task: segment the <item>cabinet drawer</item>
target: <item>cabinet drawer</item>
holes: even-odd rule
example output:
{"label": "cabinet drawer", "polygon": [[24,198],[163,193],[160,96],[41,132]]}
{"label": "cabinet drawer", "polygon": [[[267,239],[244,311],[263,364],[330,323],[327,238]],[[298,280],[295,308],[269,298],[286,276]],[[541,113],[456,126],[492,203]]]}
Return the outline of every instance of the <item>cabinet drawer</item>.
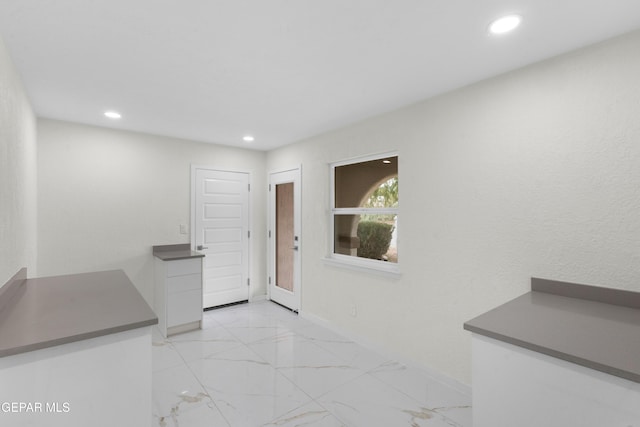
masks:
{"label": "cabinet drawer", "polygon": [[192,290],[190,291],[182,292],[171,295],[167,305],[167,327],[175,326],[201,320],[202,314],[202,299],[200,290]]}
{"label": "cabinet drawer", "polygon": [[192,259],[186,259],[182,260],[166,261],[167,265],[167,277],[172,277],[191,274],[200,273],[201,269],[202,262],[201,258],[196,258]]}
{"label": "cabinet drawer", "polygon": [[167,293],[171,295],[177,292],[180,292],[192,290],[196,290],[201,291],[202,287],[201,274],[190,274],[190,275],[171,277],[167,279]]}

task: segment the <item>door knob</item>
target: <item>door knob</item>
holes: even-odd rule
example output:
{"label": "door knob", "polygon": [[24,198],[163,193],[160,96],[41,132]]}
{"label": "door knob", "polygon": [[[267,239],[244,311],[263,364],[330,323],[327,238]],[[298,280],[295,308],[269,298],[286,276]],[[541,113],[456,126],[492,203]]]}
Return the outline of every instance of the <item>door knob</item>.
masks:
{"label": "door knob", "polygon": [[297,246],[292,247],[293,250],[298,251],[299,247]]}
{"label": "door knob", "polygon": [[197,251],[198,250],[208,249],[209,248],[202,245],[198,245],[197,247]]}

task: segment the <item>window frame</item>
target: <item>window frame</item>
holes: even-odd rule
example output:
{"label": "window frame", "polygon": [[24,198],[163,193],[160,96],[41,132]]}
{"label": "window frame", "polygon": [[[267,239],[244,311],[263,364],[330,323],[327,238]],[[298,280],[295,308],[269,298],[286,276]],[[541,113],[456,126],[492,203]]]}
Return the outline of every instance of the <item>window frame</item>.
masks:
{"label": "window frame", "polygon": [[[335,179],[335,169],[338,167],[371,161],[380,160],[391,157],[398,157],[398,183],[400,183],[400,178],[399,155],[397,151],[388,152],[359,157],[333,162],[329,164],[330,187],[329,196],[329,212],[328,219],[329,225],[328,254],[324,261],[329,265],[342,267],[365,272],[387,275],[393,277],[400,275],[400,262],[392,262],[363,258],[355,256],[335,253],[335,218],[339,215],[352,215],[373,214],[388,215],[392,214],[396,215],[396,222],[399,223],[400,213],[400,204],[398,196],[398,207],[392,208],[366,208],[362,207],[352,208],[337,208],[335,205],[336,198]],[[398,234],[396,237],[396,248],[400,239]]]}

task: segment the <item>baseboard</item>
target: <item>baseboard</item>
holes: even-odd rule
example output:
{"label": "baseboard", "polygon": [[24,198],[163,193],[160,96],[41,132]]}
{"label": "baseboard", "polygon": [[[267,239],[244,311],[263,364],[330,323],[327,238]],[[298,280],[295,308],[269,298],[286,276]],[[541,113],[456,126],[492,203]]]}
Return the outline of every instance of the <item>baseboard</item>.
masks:
{"label": "baseboard", "polygon": [[300,309],[299,316],[319,326],[323,327],[347,338],[366,348],[392,360],[396,361],[408,367],[421,371],[426,375],[439,382],[450,387],[459,392],[471,398],[472,392],[471,386],[461,382],[435,369],[428,367],[394,351],[351,332],[338,327],[327,320],[312,313]]}
{"label": "baseboard", "polygon": [[194,330],[201,329],[202,325],[202,321],[195,321],[185,324],[171,327],[167,328],[167,337],[186,332]]}

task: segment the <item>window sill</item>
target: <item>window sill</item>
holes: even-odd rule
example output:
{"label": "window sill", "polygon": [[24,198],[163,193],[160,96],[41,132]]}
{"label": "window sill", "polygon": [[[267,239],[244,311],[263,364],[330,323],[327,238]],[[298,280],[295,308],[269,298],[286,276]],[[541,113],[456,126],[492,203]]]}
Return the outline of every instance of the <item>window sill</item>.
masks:
{"label": "window sill", "polygon": [[351,260],[350,257],[344,257],[348,259],[329,257],[325,257],[323,261],[325,265],[349,270],[362,272],[392,279],[399,279],[402,275],[397,264],[391,264],[378,261],[367,261],[360,259]]}

